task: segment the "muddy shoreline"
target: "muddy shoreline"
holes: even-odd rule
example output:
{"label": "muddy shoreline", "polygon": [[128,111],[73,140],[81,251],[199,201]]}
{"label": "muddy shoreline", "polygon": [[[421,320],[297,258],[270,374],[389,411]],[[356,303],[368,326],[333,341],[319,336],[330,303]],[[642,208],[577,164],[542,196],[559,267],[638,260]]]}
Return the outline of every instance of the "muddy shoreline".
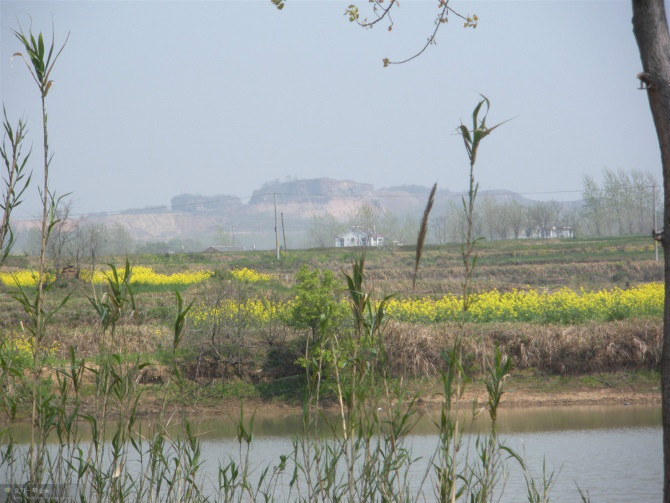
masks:
{"label": "muddy shoreline", "polygon": [[[519,389],[511,389],[505,393],[501,403],[502,408],[568,407],[599,406],[659,405],[661,405],[661,390],[637,390],[602,388],[600,389],[577,389],[547,392]],[[202,418],[220,416],[238,417],[242,407],[246,416],[254,413],[259,417],[293,415],[302,412],[301,404],[245,398],[240,400],[230,399],[222,400],[218,403],[205,405],[197,404],[188,407],[188,415]],[[438,394],[426,394],[419,401],[419,407],[429,410],[437,410],[442,402]],[[469,408],[476,397],[479,404],[485,404],[486,398],[483,390],[470,390],[463,395],[462,403]],[[159,416],[161,407],[153,407],[147,403],[140,404],[141,415],[145,417]],[[329,403],[323,408],[336,411],[336,403]]]}

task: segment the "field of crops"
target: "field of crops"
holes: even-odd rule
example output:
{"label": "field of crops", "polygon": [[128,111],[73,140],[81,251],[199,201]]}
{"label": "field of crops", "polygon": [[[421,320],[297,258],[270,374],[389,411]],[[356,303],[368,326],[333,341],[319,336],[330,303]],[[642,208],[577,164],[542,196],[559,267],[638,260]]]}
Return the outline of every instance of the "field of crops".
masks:
{"label": "field of crops", "polygon": [[[663,311],[664,289],[662,283],[649,283],[626,289],[617,288],[595,291],[575,291],[565,288],[552,293],[538,291],[534,289],[518,290],[502,293],[496,290],[473,294],[470,298],[464,321],[479,323],[494,322],[525,322],[573,324],[591,321],[608,321],[644,317],[660,317]],[[237,300],[229,299],[218,302],[216,306],[196,305],[189,316],[198,326],[214,322],[242,320],[246,323],[264,324],[274,320],[285,320],[292,310],[292,299],[282,302],[263,298],[246,298]],[[424,324],[461,321],[463,301],[461,296],[447,295],[436,299],[428,297],[414,298],[392,298],[386,302],[386,316],[397,321]],[[340,299],[340,303],[344,308],[347,302]]]}
{"label": "field of crops", "polygon": [[[664,288],[662,283],[650,283],[627,289],[616,288],[596,291],[574,290],[564,288],[552,293],[542,292],[534,289],[518,290],[502,293],[496,290],[473,294],[469,301],[465,321],[476,322],[521,322],[562,323],[566,324],[590,321],[607,321],[638,317],[661,316],[663,311]],[[426,297],[418,299],[391,299],[387,306],[387,313],[391,318],[401,321],[420,323],[431,323],[447,321],[458,321],[461,317],[463,303],[462,296],[448,295],[436,300]]]}
{"label": "field of crops", "polygon": [[[528,288],[501,292],[496,289],[476,293],[470,296],[465,321],[480,323],[491,322],[527,322],[571,324],[592,321],[608,321],[639,317],[662,316],[664,292],[662,283],[653,282],[625,289],[618,287],[593,291],[564,288],[551,292]],[[225,299],[213,307],[207,307],[205,303],[197,304],[190,316],[197,323],[208,323],[214,320],[231,320],[243,318],[247,321],[261,324],[286,318],[292,307],[292,298],[270,301],[261,289],[256,298]],[[398,321],[414,323],[434,323],[460,321],[462,316],[463,300],[461,296],[449,294],[436,298],[427,296],[402,298],[394,297],[386,302],[386,316]],[[130,284],[174,287],[191,285],[207,281],[213,273],[207,270],[176,272],[169,274],[156,273],[151,267],[134,266],[130,279]],[[274,276],[245,267],[229,270],[232,281],[244,283],[262,283],[271,281]],[[0,273],[0,281],[7,286],[18,284],[23,287],[35,286],[37,273],[28,269],[9,273]],[[111,276],[111,269],[93,271],[83,271],[79,278],[97,285],[106,283]],[[121,268],[116,271],[119,276],[123,276],[125,270]]]}
{"label": "field of crops", "polygon": [[[130,283],[156,286],[163,285],[167,286],[190,285],[203,281],[212,275],[212,271],[191,271],[168,274],[156,273],[152,268],[143,266],[133,266]],[[33,270],[22,270],[13,272],[0,273],[0,282],[9,287],[18,285],[22,287],[31,287],[37,285],[38,272]],[[93,271],[85,270],[80,272],[80,279],[86,282],[91,282],[98,285],[106,283],[113,273],[111,269]],[[117,268],[116,272],[118,276],[123,277],[125,268]],[[47,275],[47,282],[55,280],[55,274],[51,273]]]}
{"label": "field of crops", "polygon": [[[521,369],[530,366],[549,372],[607,370],[622,368],[653,368],[660,352],[657,342],[663,307],[662,262],[655,262],[643,237],[625,239],[482,243],[471,296],[465,316],[477,342],[471,352],[483,361],[492,349],[503,343]],[[293,250],[277,261],[275,253],[262,251],[218,254],[129,256],[132,267],[128,282],[133,291],[132,312],[118,321],[124,348],[149,354],[161,351],[175,318],[175,289],[187,304],[193,303],[187,317],[184,367],[187,374],[258,379],[257,369],[264,369],[263,380],[300,373],[294,364],[304,349],[302,341],[318,322],[324,300],[330,305],[340,332],[352,324],[344,276],[361,250]],[[415,291],[411,283],[414,249],[369,250],[366,254],[366,288],[377,301],[390,293],[385,307],[391,353],[396,354],[398,374],[427,375],[440,366],[440,351],[462,317],[460,247],[448,246],[425,249]],[[77,279],[48,272],[48,304],[56,307],[67,294],[70,299],[51,317],[51,328],[42,348],[55,358],[66,358],[70,345],[86,357],[95,357],[100,323],[99,313],[91,306],[93,289],[101,302],[109,302],[107,279],[124,278],[126,263],[110,257],[102,263],[117,263],[98,267],[95,272],[80,270]],[[31,257],[17,257],[0,270],[0,337],[3,352],[28,363],[31,350],[29,328],[23,307],[16,300],[18,284],[30,298],[37,278],[35,262]],[[324,294],[319,276],[332,270],[332,280]],[[591,368],[592,354],[610,355]],[[317,282],[301,284],[301,268],[311,271],[305,277]],[[578,347],[590,357],[569,352]]]}

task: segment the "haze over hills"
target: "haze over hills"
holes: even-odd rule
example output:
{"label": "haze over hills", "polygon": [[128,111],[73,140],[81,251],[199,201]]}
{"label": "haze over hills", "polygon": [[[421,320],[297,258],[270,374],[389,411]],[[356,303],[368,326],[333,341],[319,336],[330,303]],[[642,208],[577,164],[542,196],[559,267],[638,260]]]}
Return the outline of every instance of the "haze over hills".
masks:
{"label": "haze over hills", "polygon": [[[315,216],[332,215],[337,222],[345,223],[363,205],[373,208],[378,216],[392,215],[399,220],[413,220],[418,224],[431,188],[415,185],[404,185],[377,189],[371,184],[327,178],[318,178],[268,182],[254,192],[246,204],[237,196],[223,194],[208,196],[182,193],[171,198],[170,206],[131,209],[115,213],[99,213],[87,215],[88,220],[110,226],[123,226],[133,239],[142,242],[168,241],[175,239],[196,239],[205,246],[225,244],[253,248],[272,248],[275,244],[275,201],[280,237],[283,230],[287,237],[289,247],[309,246],[308,232]],[[449,205],[460,204],[461,193],[440,189],[437,193],[433,215],[445,214]],[[479,198],[491,197],[499,201],[515,201],[526,207],[536,202],[510,191],[480,191]],[[24,221],[17,224],[19,230],[35,227],[36,222]]]}

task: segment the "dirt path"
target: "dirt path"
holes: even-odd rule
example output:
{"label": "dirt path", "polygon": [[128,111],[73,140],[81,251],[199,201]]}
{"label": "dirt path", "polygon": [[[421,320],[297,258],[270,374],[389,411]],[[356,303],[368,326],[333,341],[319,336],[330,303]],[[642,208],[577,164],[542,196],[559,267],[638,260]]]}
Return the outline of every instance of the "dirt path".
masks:
{"label": "dirt path", "polygon": [[[661,398],[660,391],[640,391],[620,389],[606,388],[602,389],[588,389],[564,391],[559,391],[548,393],[537,392],[526,390],[510,390],[503,396],[502,407],[550,406],[604,405],[661,404]],[[482,401],[485,396],[481,395],[477,398]]]}

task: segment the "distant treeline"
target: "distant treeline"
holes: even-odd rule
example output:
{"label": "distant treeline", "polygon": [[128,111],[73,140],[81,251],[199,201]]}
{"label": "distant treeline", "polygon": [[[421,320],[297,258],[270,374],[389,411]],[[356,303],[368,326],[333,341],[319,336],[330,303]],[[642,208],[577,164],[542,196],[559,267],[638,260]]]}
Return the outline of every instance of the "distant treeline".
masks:
{"label": "distant treeline", "polygon": [[[654,186],[657,215],[661,216],[662,188],[650,173],[635,169],[627,171],[604,169],[600,182],[586,174],[583,179],[582,199],[578,201],[530,201],[512,192],[479,193],[474,214],[474,229],[477,236],[490,240],[538,238],[600,237],[628,235],[651,235],[654,223]],[[96,263],[97,257],[135,253],[165,254],[187,252],[199,252],[212,245],[238,246],[248,249],[270,247],[276,240],[270,225],[266,234],[245,232],[244,226],[220,227],[212,232],[190,237],[178,236],[166,241],[145,241],[133,238],[128,230],[120,223],[106,225],[98,219],[74,216],[69,204],[59,207],[59,219],[46,252],[57,266],[73,265],[78,268]],[[336,236],[351,227],[383,235],[387,246],[415,243],[417,237],[420,215],[415,213],[397,214],[383,208],[379,202],[373,199],[354,208],[346,218],[338,219],[330,212],[314,213],[310,220],[292,221],[292,228],[286,231],[288,248],[335,247]],[[441,244],[460,241],[465,224],[462,203],[458,197],[452,197],[435,206],[429,220],[428,243]],[[40,244],[38,228],[19,234],[15,251],[36,255]],[[188,201],[180,199],[181,203],[197,207],[202,201]]]}
{"label": "distant treeline", "polygon": [[[601,184],[589,175],[584,175],[582,200],[569,202],[553,201],[539,201],[529,202],[512,193],[490,195],[482,194],[477,198],[474,219],[474,229],[477,236],[490,240],[536,238],[561,238],[599,236],[651,235],[654,223],[654,203],[658,214],[662,197],[661,187],[650,173],[634,169],[629,171],[604,169]],[[315,214],[309,232],[311,246],[334,246],[336,235],[353,226],[384,235],[387,243],[412,243],[416,238],[418,231],[418,218],[414,216],[399,217],[367,202],[353,211],[345,221],[339,221],[330,213]],[[442,207],[435,207],[431,216],[428,241],[437,244],[460,241],[465,224],[465,219],[461,201],[453,197]]]}

